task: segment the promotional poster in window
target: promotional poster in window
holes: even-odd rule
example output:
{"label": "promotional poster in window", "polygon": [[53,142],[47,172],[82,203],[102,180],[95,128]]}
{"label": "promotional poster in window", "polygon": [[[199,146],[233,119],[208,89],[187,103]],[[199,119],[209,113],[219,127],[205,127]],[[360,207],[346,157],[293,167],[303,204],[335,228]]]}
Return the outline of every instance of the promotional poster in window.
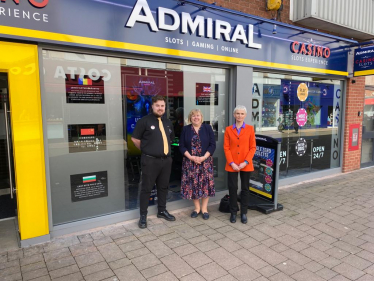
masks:
{"label": "promotional poster in window", "polygon": [[152,97],[158,95],[167,95],[167,78],[163,77],[157,77],[137,75],[125,75],[125,93],[126,103],[127,125],[127,135],[128,151],[129,155],[140,155],[140,151],[134,145],[131,140],[131,137],[136,125],[136,122],[144,116],[149,115],[152,111]]}
{"label": "promotional poster in window", "polygon": [[307,113],[307,121],[303,129],[320,127],[325,128],[332,125],[331,118],[332,108],[334,96],[334,85],[325,83],[307,82],[306,83],[308,90],[308,96],[303,102],[298,98],[297,91],[301,81],[289,80],[282,80],[283,95],[281,95],[281,105],[283,108],[283,114],[289,110],[293,112],[294,117],[300,108],[304,108]]}

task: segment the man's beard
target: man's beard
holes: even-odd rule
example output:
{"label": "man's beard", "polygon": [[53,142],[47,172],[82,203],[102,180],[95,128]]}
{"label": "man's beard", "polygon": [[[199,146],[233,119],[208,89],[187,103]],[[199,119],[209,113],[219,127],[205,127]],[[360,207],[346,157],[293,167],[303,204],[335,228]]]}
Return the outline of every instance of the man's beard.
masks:
{"label": "man's beard", "polygon": [[154,111],[153,114],[157,117],[162,117],[163,116],[165,112],[164,112],[160,115],[158,112]]}

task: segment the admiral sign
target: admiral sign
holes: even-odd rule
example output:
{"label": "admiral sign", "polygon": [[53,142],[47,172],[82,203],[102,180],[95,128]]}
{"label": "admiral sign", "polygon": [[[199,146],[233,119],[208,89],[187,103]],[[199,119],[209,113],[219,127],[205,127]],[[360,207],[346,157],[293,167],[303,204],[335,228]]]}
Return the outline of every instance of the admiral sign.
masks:
{"label": "admiral sign", "polygon": [[374,46],[370,46],[370,47],[363,48],[359,48],[355,50],[354,65],[354,76],[363,76],[370,75],[374,74]]}
{"label": "admiral sign", "polygon": [[[244,65],[270,69],[279,69],[324,74],[347,76],[348,44],[355,41],[319,34],[313,32],[301,31],[296,27],[286,26],[256,17],[193,0],[184,1],[184,6],[180,1],[168,0],[161,1],[151,0],[72,0],[55,1],[40,0],[0,0],[0,37],[51,43],[62,45],[79,46],[108,50],[123,51],[134,53],[186,59],[198,61],[218,62],[233,65]],[[273,34],[273,24],[277,24],[277,34]]]}

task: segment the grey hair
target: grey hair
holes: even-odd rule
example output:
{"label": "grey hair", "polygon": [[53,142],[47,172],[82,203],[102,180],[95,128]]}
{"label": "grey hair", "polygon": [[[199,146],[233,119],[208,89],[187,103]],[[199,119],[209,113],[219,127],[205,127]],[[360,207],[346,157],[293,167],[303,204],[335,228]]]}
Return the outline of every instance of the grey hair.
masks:
{"label": "grey hair", "polygon": [[241,105],[237,105],[234,110],[233,113],[236,114],[234,113],[238,110],[244,110],[247,115],[247,110],[245,106]]}

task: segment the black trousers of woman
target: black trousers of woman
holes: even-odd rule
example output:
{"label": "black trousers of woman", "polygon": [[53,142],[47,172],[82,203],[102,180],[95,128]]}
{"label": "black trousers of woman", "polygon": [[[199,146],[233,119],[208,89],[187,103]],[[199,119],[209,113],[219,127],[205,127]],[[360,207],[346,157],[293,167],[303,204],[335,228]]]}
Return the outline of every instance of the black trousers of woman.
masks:
{"label": "black trousers of woman", "polygon": [[237,208],[237,204],[238,182],[238,176],[240,172],[241,186],[241,214],[247,214],[248,207],[249,201],[249,194],[250,196],[249,188],[250,172],[242,171],[238,172],[228,172],[228,185],[230,200],[230,212],[236,214],[238,210]]}

